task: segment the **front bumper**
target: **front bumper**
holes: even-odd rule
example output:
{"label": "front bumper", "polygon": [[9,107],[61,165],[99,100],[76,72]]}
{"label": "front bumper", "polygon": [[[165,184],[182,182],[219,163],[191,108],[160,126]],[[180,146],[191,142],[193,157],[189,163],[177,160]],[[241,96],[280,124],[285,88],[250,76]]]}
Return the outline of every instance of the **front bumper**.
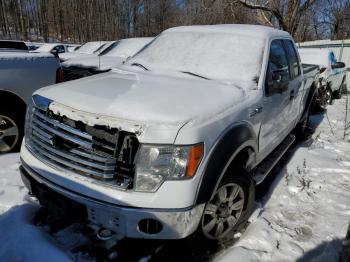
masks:
{"label": "front bumper", "polygon": [[[86,220],[91,223],[100,227],[110,229],[122,237],[153,239],[179,239],[187,237],[195,231],[199,224],[202,214],[204,208],[204,204],[190,208],[178,209],[136,208],[119,206],[96,199],[85,196],[80,193],[72,191],[52,182],[41,176],[31,168],[22,159],[22,165],[20,169],[23,182],[32,193],[34,188],[38,186],[46,188],[67,199],[73,202],[78,203],[86,209]],[[156,231],[153,226],[151,230],[146,229],[150,220],[152,222],[157,221],[157,226]]]}

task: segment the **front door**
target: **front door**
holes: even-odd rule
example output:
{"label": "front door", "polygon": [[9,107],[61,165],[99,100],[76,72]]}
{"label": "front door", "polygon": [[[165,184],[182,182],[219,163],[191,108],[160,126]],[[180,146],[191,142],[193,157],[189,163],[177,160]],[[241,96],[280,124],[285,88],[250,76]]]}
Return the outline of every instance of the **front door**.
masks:
{"label": "front door", "polygon": [[[289,86],[283,90],[274,90],[269,82],[270,81],[265,81],[265,94],[263,106],[263,118],[259,136],[259,147],[261,159],[269,154],[287,135],[290,132],[293,125],[293,117],[291,113],[293,102],[291,91],[294,90],[293,83],[287,85]],[[272,40],[270,48],[268,70],[266,80],[273,71],[283,71],[287,78],[284,80],[289,82],[291,80],[290,67],[287,57],[287,51],[283,40]]]}

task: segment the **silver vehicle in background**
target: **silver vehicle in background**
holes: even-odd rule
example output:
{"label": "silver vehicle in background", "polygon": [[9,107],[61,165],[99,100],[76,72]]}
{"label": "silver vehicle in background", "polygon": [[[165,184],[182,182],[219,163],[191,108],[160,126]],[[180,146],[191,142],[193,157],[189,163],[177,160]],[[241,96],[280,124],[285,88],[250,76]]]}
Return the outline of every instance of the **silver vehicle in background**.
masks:
{"label": "silver vehicle in background", "polygon": [[63,81],[63,74],[58,57],[48,53],[31,53],[24,51],[9,50],[5,52],[0,52],[0,154],[3,153],[17,151],[21,143],[24,131],[24,121],[27,104],[33,92],[42,87]]}
{"label": "silver vehicle in background", "polygon": [[329,49],[311,48],[300,48],[299,53],[303,64],[317,64],[320,68],[320,81],[319,85],[317,98],[316,102],[316,106],[321,109],[325,109],[327,105],[331,104],[334,98],[339,99],[343,91],[346,90],[346,68],[345,63],[337,61],[337,59],[333,51]]}

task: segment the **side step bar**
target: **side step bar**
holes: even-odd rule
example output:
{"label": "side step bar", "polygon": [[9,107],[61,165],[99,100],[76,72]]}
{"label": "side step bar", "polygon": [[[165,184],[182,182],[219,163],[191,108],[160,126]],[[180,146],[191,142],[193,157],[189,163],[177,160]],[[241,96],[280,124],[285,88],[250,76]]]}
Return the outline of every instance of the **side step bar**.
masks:
{"label": "side step bar", "polygon": [[257,185],[263,182],[263,181],[277,163],[294,142],[296,138],[296,136],[292,134],[289,134],[281,143],[266,159],[261,162],[255,170],[253,176],[254,181],[255,179],[256,185]]}

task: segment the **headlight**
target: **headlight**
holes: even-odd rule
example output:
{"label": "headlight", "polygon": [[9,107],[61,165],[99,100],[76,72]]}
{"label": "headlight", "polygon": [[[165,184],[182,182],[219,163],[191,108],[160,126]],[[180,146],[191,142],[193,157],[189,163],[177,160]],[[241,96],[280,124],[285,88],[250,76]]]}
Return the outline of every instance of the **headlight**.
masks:
{"label": "headlight", "polygon": [[173,146],[141,145],[138,153],[136,165],[136,175],[135,190],[140,191],[155,192],[165,180],[181,180],[193,177],[203,156],[204,148],[203,144],[196,144],[198,145],[186,146]]}

